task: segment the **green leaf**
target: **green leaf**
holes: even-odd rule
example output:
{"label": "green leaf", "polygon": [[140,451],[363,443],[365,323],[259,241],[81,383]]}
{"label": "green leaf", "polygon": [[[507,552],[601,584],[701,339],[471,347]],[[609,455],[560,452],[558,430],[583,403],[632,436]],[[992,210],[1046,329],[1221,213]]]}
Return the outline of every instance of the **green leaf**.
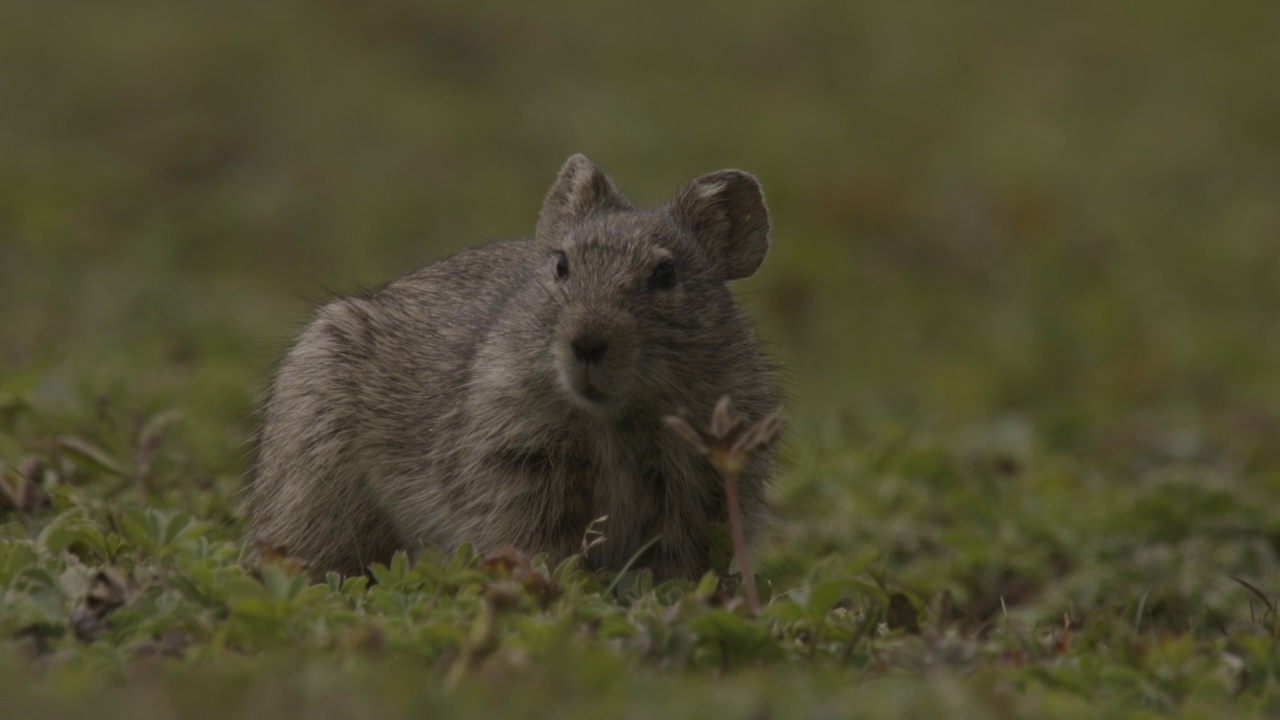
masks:
{"label": "green leaf", "polygon": [[347,578],[342,584],[341,591],[351,602],[356,603],[363,599],[369,585],[369,577],[362,575]]}
{"label": "green leaf", "polygon": [[631,637],[636,636],[638,632],[636,626],[628,619],[619,615],[607,615],[599,619],[599,625],[596,631],[597,636],[603,639]]}
{"label": "green leaf", "polygon": [[772,603],[764,609],[765,617],[785,624],[805,620],[811,617],[807,609],[794,599],[793,595],[790,593],[783,597],[786,601]]}
{"label": "green leaf", "polygon": [[849,588],[849,584],[843,581],[835,580],[828,580],[819,583],[809,588],[806,599],[805,608],[811,618],[818,618],[825,617],[845,596]]}
{"label": "green leaf", "polygon": [[85,519],[81,511],[73,509],[62,512],[44,527],[37,538],[37,544],[47,552],[54,555],[58,554],[72,545],[85,540],[86,535],[98,535],[98,543],[102,545],[101,536]]}
{"label": "green leaf", "polygon": [[38,554],[31,542],[24,540],[0,540],[0,587],[6,588],[11,586],[17,577],[25,571],[35,565],[38,559]]}
{"label": "green leaf", "polygon": [[881,552],[877,550],[869,550],[862,553],[852,561],[844,566],[843,571],[847,577],[852,577],[858,575],[866,570],[881,556]]}
{"label": "green leaf", "polygon": [[408,575],[409,563],[407,552],[400,550],[393,555],[390,567],[390,575],[396,579],[396,582],[403,583]]}
{"label": "green leaf", "polygon": [[713,571],[708,571],[702,577],[694,591],[694,596],[700,599],[706,599],[711,597],[715,594],[719,587],[719,576]]}
{"label": "green leaf", "polygon": [[688,625],[702,641],[713,641],[721,646],[732,656],[748,656],[773,654],[777,646],[770,642],[769,633],[763,626],[748,621],[741,616],[719,609],[710,609],[693,618]]}
{"label": "green leaf", "polygon": [[82,438],[71,436],[59,436],[57,439],[60,446],[75,458],[106,472],[119,477],[129,477],[130,473],[123,464],[115,458],[107,451],[89,441]]}
{"label": "green leaf", "polygon": [[369,571],[372,576],[379,587],[388,588],[393,587],[395,578],[393,573],[386,565],[379,563],[374,563],[369,566]]}
{"label": "green leaf", "polygon": [[119,513],[118,524],[124,537],[129,543],[145,550],[153,549],[154,543],[147,516],[142,509],[134,507],[126,507]]}
{"label": "green leaf", "polygon": [[296,591],[293,584],[293,579],[279,565],[265,564],[261,569],[263,584],[269,596],[278,599],[287,601],[292,598]]}

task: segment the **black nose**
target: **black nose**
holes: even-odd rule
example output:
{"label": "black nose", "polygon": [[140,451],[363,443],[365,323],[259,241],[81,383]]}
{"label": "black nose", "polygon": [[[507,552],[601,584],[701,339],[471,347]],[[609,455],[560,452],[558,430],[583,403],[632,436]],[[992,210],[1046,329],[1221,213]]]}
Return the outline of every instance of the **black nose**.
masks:
{"label": "black nose", "polygon": [[574,354],[578,361],[587,364],[600,363],[608,348],[607,342],[602,338],[590,336],[581,336],[572,341],[571,346]]}

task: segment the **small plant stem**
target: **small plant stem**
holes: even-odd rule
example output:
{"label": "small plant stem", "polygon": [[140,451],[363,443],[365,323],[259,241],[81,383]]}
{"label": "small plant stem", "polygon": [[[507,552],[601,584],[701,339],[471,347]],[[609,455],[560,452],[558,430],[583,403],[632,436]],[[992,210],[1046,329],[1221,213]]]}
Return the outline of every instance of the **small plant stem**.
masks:
{"label": "small plant stem", "polygon": [[760,604],[753,573],[746,547],[740,508],[738,501],[737,490],[738,472],[723,472],[725,484],[731,535],[734,547],[735,560],[742,575],[747,595],[748,605],[753,615],[759,615],[760,609]]}

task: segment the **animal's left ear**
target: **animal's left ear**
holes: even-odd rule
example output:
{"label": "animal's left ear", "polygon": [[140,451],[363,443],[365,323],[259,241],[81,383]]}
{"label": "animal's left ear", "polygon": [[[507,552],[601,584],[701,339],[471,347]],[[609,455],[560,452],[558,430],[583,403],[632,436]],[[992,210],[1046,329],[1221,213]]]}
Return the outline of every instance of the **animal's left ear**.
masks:
{"label": "animal's left ear", "polygon": [[718,259],[721,278],[727,281],[748,277],[761,265],[769,247],[770,219],[760,185],[754,176],[741,170],[722,170],[699,177],[677,191],[669,206],[674,218],[690,229],[698,239]]}

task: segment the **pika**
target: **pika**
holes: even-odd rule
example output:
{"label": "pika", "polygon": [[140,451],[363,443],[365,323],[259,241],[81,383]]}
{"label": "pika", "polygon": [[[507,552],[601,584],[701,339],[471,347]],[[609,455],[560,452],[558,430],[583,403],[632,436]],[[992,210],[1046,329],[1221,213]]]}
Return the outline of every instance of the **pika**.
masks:
{"label": "pika", "polygon": [[[568,158],[545,198],[532,238],[490,243],[443,259],[366,294],[336,299],[322,306],[282,361],[261,411],[258,451],[246,490],[247,541],[284,549],[318,573],[359,574],[397,552],[432,545],[449,551],[468,541],[481,551],[511,545],[558,560],[580,552],[587,527],[602,515],[604,540],[582,559],[590,570],[620,570],[644,547],[634,566],[650,568],[657,579],[696,578],[708,568],[713,524],[723,515],[724,483],[711,464],[664,425],[663,418],[680,410],[708,419],[718,398],[727,394],[749,421],[765,416],[780,403],[773,370],[727,283],[754,274],[769,249],[770,218],[758,180],[741,170],[722,170],[693,179],[659,208],[637,208],[585,155]],[[771,447],[752,456],[738,480],[743,523],[748,542],[758,538],[771,510],[766,487],[775,465]]]}

